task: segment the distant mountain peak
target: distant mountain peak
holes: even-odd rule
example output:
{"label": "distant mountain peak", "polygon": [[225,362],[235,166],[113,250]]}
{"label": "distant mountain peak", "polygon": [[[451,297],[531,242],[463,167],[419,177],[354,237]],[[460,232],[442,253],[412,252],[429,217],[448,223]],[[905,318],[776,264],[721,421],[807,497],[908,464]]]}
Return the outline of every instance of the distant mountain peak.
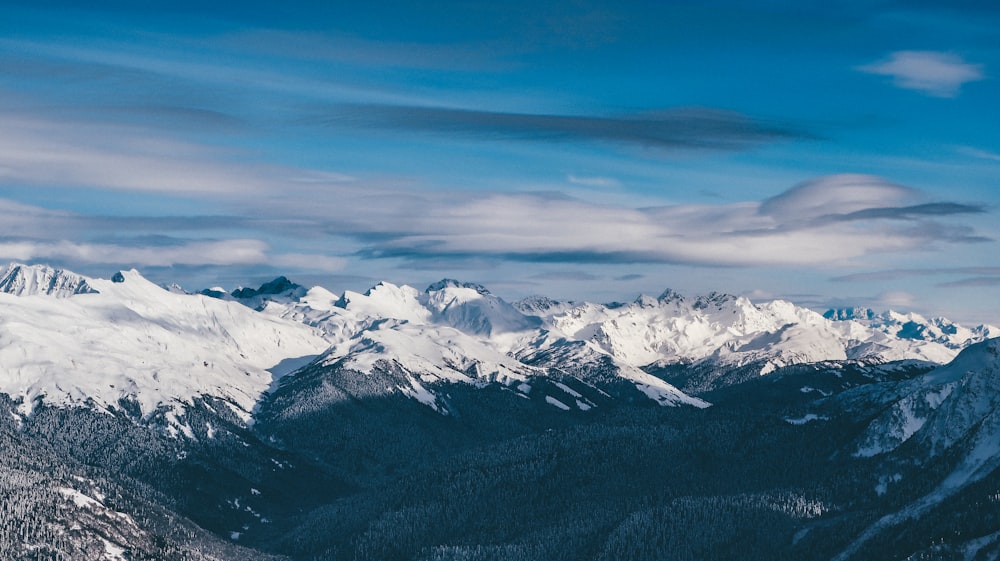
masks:
{"label": "distant mountain peak", "polygon": [[661,303],[672,303],[677,302],[679,303],[684,301],[684,297],[680,294],[672,289],[668,288],[663,291],[657,299]]}
{"label": "distant mountain peak", "polygon": [[633,302],[641,307],[648,308],[655,307],[660,303],[657,299],[645,294],[640,294]]}
{"label": "distant mountain peak", "polygon": [[694,309],[705,309],[711,307],[720,308],[730,302],[734,302],[740,299],[737,296],[730,294],[713,291],[705,295],[698,297],[693,305]]}
{"label": "distant mountain peak", "polygon": [[936,342],[956,351],[971,344],[1000,335],[1000,328],[988,325],[981,325],[971,329],[963,327],[945,318],[936,318],[928,319],[918,313],[903,313],[891,310],[878,313],[869,308],[857,307],[829,309],[823,314],[824,318],[834,321],[853,321],[901,340]]}
{"label": "distant mountain peak", "polygon": [[532,295],[511,304],[522,313],[530,315],[543,315],[562,311],[568,307],[573,306],[574,302],[561,302],[545,296],[537,295]]}
{"label": "distant mountain peak", "polygon": [[876,314],[872,309],[861,307],[849,307],[845,308],[832,308],[823,313],[823,317],[827,319],[840,321],[844,320],[859,319],[865,319],[870,320],[874,318]]}
{"label": "distant mountain peak", "polygon": [[447,288],[465,288],[472,289],[482,295],[490,295],[491,293],[484,286],[475,283],[463,282],[453,279],[445,278],[428,286],[425,292],[429,293],[443,290]]}
{"label": "distant mountain peak", "polygon": [[243,299],[252,298],[258,296],[275,295],[279,295],[295,291],[304,290],[303,286],[291,281],[286,277],[282,275],[268,282],[264,283],[257,289],[246,287],[234,290],[231,294],[234,298]]}

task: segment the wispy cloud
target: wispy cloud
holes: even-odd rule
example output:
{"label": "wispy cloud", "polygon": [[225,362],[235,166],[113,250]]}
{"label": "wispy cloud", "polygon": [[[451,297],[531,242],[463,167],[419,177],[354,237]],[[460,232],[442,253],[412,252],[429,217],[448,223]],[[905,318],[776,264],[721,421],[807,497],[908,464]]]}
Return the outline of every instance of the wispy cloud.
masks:
{"label": "wispy cloud", "polygon": [[962,154],[976,158],[989,161],[1000,162],[1000,153],[993,152],[977,148],[965,146],[957,147],[957,151]]}
{"label": "wispy cloud", "polygon": [[966,287],[1000,287],[1000,276],[985,276],[983,277],[976,277],[966,278],[938,284],[937,286],[945,288]]}
{"label": "wispy cloud", "polygon": [[571,184],[594,188],[620,188],[622,185],[621,181],[611,177],[593,176],[580,176],[571,174],[567,176],[567,181]]}
{"label": "wispy cloud", "polygon": [[895,290],[881,293],[874,299],[884,306],[907,309],[910,308],[917,302],[917,298],[911,293],[904,291]]}
{"label": "wispy cloud", "polygon": [[551,272],[539,273],[528,278],[536,280],[561,281],[592,281],[601,279],[597,276],[583,271],[549,271]]}
{"label": "wispy cloud", "polygon": [[[538,262],[621,263],[678,263],[708,265],[820,264],[843,263],[870,253],[923,251],[937,242],[967,243],[984,239],[964,226],[945,223],[952,214],[981,211],[978,207],[958,204],[914,211],[922,205],[901,205],[896,212],[888,205],[919,201],[921,193],[871,176],[835,176],[812,181],[766,201],[711,205],[679,205],[639,209],[590,203],[572,198],[532,193],[428,193],[399,200],[370,193],[343,199],[353,210],[327,223],[330,233],[354,237],[363,245],[357,254],[363,258],[401,258],[411,260],[449,256],[494,256],[499,259]],[[859,213],[854,220],[829,220],[827,212],[839,210],[846,214]]]}
{"label": "wispy cloud", "polygon": [[84,243],[65,240],[47,242],[34,240],[0,241],[0,261],[48,261],[135,267],[220,266],[265,265],[315,271],[338,271],[344,269],[347,263],[346,259],[326,255],[272,252],[267,244],[259,240],[249,239],[229,239],[212,241],[195,240],[166,246],[155,243],[140,245],[133,244],[125,245],[106,243]]}
{"label": "wispy cloud", "polygon": [[[353,254],[362,259],[399,258],[414,263],[445,259],[599,263],[679,263],[704,265],[825,264],[844,262],[869,253],[923,249],[937,242],[971,242],[985,239],[966,226],[948,223],[951,216],[985,211],[982,207],[951,201],[926,202],[919,191],[871,175],[835,175],[810,180],[763,201],[639,208],[584,200],[557,193],[481,191],[431,191],[373,183],[337,174],[244,163],[238,156],[197,144],[147,137],[131,128],[70,123],[60,129],[52,121],[7,115],[0,119],[0,183],[95,187],[140,193],[177,195],[209,203],[201,217],[104,217],[11,206],[3,214],[25,228],[6,250],[10,259],[70,258],[97,261],[113,259],[151,265],[279,262],[291,266],[336,269],[344,265],[341,256]],[[738,117],[684,113],[624,118],[546,116],[405,107],[372,106],[385,126],[500,133],[533,137],[658,143],[662,146],[695,147],[732,146],[784,134]],[[312,252],[297,250],[281,258],[266,244],[237,246],[233,252],[221,246],[155,249],[85,241],[72,232],[112,233],[119,231],[171,234],[202,244],[207,239],[257,239],[329,240],[338,253],[324,260],[312,254],[332,254],[330,249]]]}
{"label": "wispy cloud", "polygon": [[969,63],[956,54],[931,51],[897,51],[889,55],[886,59],[857,68],[863,72],[892,77],[895,85],[902,88],[916,90],[931,96],[946,98],[956,97],[963,85],[985,78],[982,65]]}
{"label": "wispy cloud", "polygon": [[959,214],[975,214],[986,213],[984,205],[976,205],[946,202],[930,203],[901,207],[891,207],[864,209],[841,215],[831,215],[830,219],[847,221],[854,220],[887,219],[905,220],[921,216],[943,216]]}
{"label": "wispy cloud", "polygon": [[468,71],[497,71],[512,67],[513,63],[505,61],[504,54],[509,53],[510,43],[494,41],[481,41],[465,43],[446,43],[408,42],[366,39],[352,34],[329,32],[290,31],[278,29],[244,29],[221,34],[211,40],[213,44],[242,53],[248,51],[295,60],[318,60],[341,64],[381,68],[413,68],[427,70]]}
{"label": "wispy cloud", "polygon": [[271,184],[265,177],[270,174],[263,165],[229,165],[225,161],[229,155],[217,148],[155,136],[130,127],[79,122],[65,122],[21,116],[8,112],[0,113],[0,182],[66,186],[79,185],[111,190],[144,191],[195,195],[248,192],[270,190]]}
{"label": "wispy cloud", "polygon": [[953,275],[969,275],[996,276],[1000,279],[1000,267],[955,267],[953,268],[930,268],[894,269],[851,274],[835,277],[829,280],[836,282],[852,282],[865,283],[873,281],[892,281],[906,278]]}
{"label": "wispy cloud", "polygon": [[42,242],[30,240],[0,242],[0,259],[23,261],[48,260],[67,260],[76,262],[142,266],[199,265],[242,265],[263,263],[267,261],[267,245],[257,240],[241,239],[231,239],[218,241],[196,241],[184,244],[165,247],[157,246],[146,246],[140,247],[105,244],[80,243],[66,240],[50,242]]}
{"label": "wispy cloud", "polygon": [[676,108],[622,116],[535,114],[444,107],[368,104],[340,104],[332,107],[324,114],[317,117],[315,121],[332,125],[433,133],[487,139],[506,139],[544,141],[596,141],[631,144],[665,149],[709,149],[738,150],[758,143],[789,139],[813,138],[810,134],[785,126],[759,121],[738,113],[704,108]]}
{"label": "wispy cloud", "polygon": [[284,268],[288,267],[301,270],[338,271],[345,269],[348,263],[347,259],[339,257],[319,254],[289,253],[279,253],[270,257],[266,262],[280,268]]}

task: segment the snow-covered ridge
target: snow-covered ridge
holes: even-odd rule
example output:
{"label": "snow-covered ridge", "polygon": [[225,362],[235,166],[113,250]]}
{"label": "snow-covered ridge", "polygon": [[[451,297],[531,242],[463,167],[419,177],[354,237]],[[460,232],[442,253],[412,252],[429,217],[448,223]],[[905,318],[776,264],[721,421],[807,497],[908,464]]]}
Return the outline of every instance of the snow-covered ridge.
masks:
{"label": "snow-covered ridge", "polygon": [[[228,401],[246,417],[277,375],[269,371],[289,358],[316,355],[327,349],[327,342],[308,326],[261,314],[235,302],[225,302],[198,295],[175,294],[155,285],[133,270],[116,273],[111,279],[83,279],[93,291],[64,298],[27,298],[0,293],[0,391],[22,400],[21,412],[29,413],[39,397],[49,404],[81,404],[89,402],[98,408],[117,407],[120,399],[137,401],[144,416],[153,413],[159,407],[176,408],[206,393]],[[35,278],[47,271],[39,266],[34,272]]]}
{"label": "snow-covered ridge", "polygon": [[566,308],[551,304],[531,308],[533,313],[539,313],[549,325],[573,338],[588,341],[610,354],[632,365],[693,363],[708,360],[725,365],[740,365],[758,361],[770,361],[770,369],[792,364],[833,360],[860,359],[885,361],[909,358],[944,363],[954,357],[958,349],[936,341],[905,338],[855,322],[832,321],[812,311],[781,300],[755,304],[745,297],[715,293],[688,299],[670,289],[656,298],[644,295],[629,304],[604,305],[587,303]]}
{"label": "snow-covered ridge", "polygon": [[[281,277],[256,289],[216,290],[209,296],[158,287],[133,270],[116,273],[109,279],[92,279],[46,267],[11,264],[3,269],[9,293],[0,293],[0,391],[23,399],[26,412],[39,397],[50,403],[93,403],[100,407],[116,406],[120,399],[136,400],[146,415],[163,406],[178,407],[203,394],[223,398],[246,415],[285,369],[278,365],[300,365],[321,354],[323,364],[342,366],[363,376],[385,363],[394,363],[407,378],[396,390],[431,405],[436,389],[452,383],[501,383],[517,391],[533,378],[570,376],[585,384],[604,384],[609,377],[630,384],[660,404],[708,405],[649,374],[651,367],[693,363],[722,368],[751,365],[763,374],[789,364],[854,359],[881,361],[912,359],[944,363],[952,359],[962,344],[914,337],[852,321],[834,321],[783,300],[754,304],[745,298],[716,293],[688,298],[668,289],[658,297],[641,296],[627,304],[562,303],[538,296],[512,305],[478,285],[446,279],[423,290],[382,282],[363,293],[348,291],[338,295],[318,286],[308,289]],[[964,328],[940,320],[936,325],[959,336]]]}
{"label": "snow-covered ridge", "polygon": [[932,341],[952,349],[959,350],[965,347],[1000,335],[1000,328],[990,325],[980,325],[973,328],[964,327],[944,318],[927,318],[915,313],[902,313],[891,310],[879,313],[869,308],[843,308],[829,310],[823,314],[825,318],[838,321],[852,321],[897,338],[918,341]]}
{"label": "snow-covered ridge", "polygon": [[25,296],[42,295],[63,298],[79,294],[95,293],[96,291],[83,276],[63,270],[41,265],[32,266],[16,263],[11,263],[0,268],[0,292],[17,296]]}

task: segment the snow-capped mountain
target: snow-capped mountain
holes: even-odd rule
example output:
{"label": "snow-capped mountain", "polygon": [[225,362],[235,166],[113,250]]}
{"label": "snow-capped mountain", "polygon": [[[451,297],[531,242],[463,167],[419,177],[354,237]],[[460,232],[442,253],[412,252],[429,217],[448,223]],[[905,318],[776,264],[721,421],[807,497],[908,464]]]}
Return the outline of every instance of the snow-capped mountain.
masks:
{"label": "snow-capped mountain", "polygon": [[[283,277],[262,286],[197,294],[156,286],[132,270],[98,280],[43,267],[12,265],[8,293],[0,293],[0,539],[0,550],[19,558],[342,559],[656,559],[666,547],[695,559],[994,559],[1000,551],[1000,493],[1000,339],[973,343],[900,333],[901,318],[887,330],[871,324],[879,314],[843,313],[833,320],[783,301],[757,303],[721,293],[689,298],[671,291],[625,304],[567,303],[538,296],[511,304],[479,285],[444,279],[424,290],[383,282],[362,293],[301,287]],[[952,328],[947,320],[933,320],[921,333]]]}
{"label": "snow-capped mountain", "polygon": [[959,350],[969,345],[1000,335],[1000,328],[985,324],[970,328],[964,327],[944,318],[927,318],[915,313],[902,313],[891,310],[879,313],[869,308],[843,308],[827,310],[823,315],[825,318],[837,321],[852,321],[900,339],[934,342],[949,348]]}
{"label": "snow-capped mountain", "polygon": [[[533,378],[574,378],[584,384],[597,383],[582,381],[604,357],[609,360],[616,380],[625,381],[652,399],[664,405],[688,404],[702,406],[707,404],[628,364],[624,364],[581,341],[573,341],[574,353],[553,355],[545,351],[554,345],[567,348],[565,337],[550,336],[539,317],[524,314],[481,286],[447,279],[429,286],[423,293],[411,287],[382,282],[362,294],[348,291],[330,305],[330,298],[305,298],[291,308],[274,303],[263,311],[299,319],[318,329],[327,336],[332,345],[319,362],[325,366],[368,374],[378,373],[369,380],[382,390],[402,392],[443,413],[447,412],[441,393],[447,391],[447,384],[459,383],[474,384],[499,383],[526,397],[533,389]],[[588,410],[594,405],[572,393],[558,396],[546,395],[549,404],[558,408]],[[387,387],[382,378],[386,376],[395,381]]]}
{"label": "snow-capped mountain", "polygon": [[[319,365],[351,372],[360,380],[374,372],[393,371],[391,385],[378,382],[380,391],[402,393],[446,414],[445,397],[449,384],[499,384],[527,398],[539,378],[578,384],[608,393],[611,385],[624,384],[663,405],[708,405],[671,385],[661,371],[677,365],[714,373],[743,368],[742,376],[765,374],[786,365],[827,361],[860,360],[879,362],[906,359],[945,363],[963,346],[956,338],[918,337],[853,321],[834,321],[782,300],[755,304],[746,298],[714,293],[689,299],[669,289],[657,298],[641,296],[629,304],[562,303],[538,296],[512,305],[478,285],[445,279],[422,290],[381,282],[364,293],[346,291],[339,296],[319,287],[307,289],[282,276],[256,289],[210,290],[195,295],[158,287],[134,271],[116,273],[110,280],[91,279],[45,266],[7,265],[0,300],[0,359],[0,391],[22,398],[25,412],[39,396],[49,403],[93,403],[100,407],[115,406],[123,399],[137,401],[144,416],[161,406],[178,407],[203,394],[229,400],[246,416],[277,378],[319,357]],[[553,408],[587,410],[596,404],[562,389],[544,396]],[[940,319],[933,325],[969,342],[989,330],[970,331]],[[710,380],[683,386],[694,391],[703,391],[740,380]]]}
{"label": "snow-capped mountain", "polygon": [[987,473],[1000,465],[1000,389],[1000,337],[974,344],[965,349],[951,362],[934,370],[927,375],[893,388],[886,396],[890,399],[888,409],[869,424],[857,451],[858,456],[873,456],[894,450],[911,439],[916,439],[928,455],[938,455],[960,442],[965,442],[968,450],[962,476],[966,479]]}
{"label": "snow-capped mountain", "polygon": [[280,276],[270,281],[265,283],[256,289],[248,287],[239,287],[229,292],[217,287],[201,290],[200,294],[218,299],[238,302],[257,311],[261,310],[270,302],[288,304],[296,302],[305,296],[308,291],[305,287],[290,281],[284,276]]}
{"label": "snow-capped mountain", "polygon": [[[852,455],[856,458],[880,460],[884,473],[878,475],[875,492],[880,496],[894,492],[897,486],[908,477],[919,477],[912,468],[934,462],[947,466],[939,482],[869,525],[836,559],[846,559],[855,554],[871,539],[893,528],[928,515],[962,492],[976,494],[972,488],[978,482],[995,475],[1000,465],[1000,337],[970,345],[949,363],[911,380],[862,386],[826,401],[827,411],[845,410],[863,418],[870,417],[872,411],[878,411],[854,443]],[[984,539],[978,547],[975,540],[964,547],[973,552],[998,540],[996,535]],[[827,420],[831,417],[813,414],[811,418]]]}
{"label": "snow-capped mountain", "polygon": [[668,289],[657,298],[641,296],[631,303],[622,305],[584,304],[567,308],[547,305],[541,313],[548,323],[573,338],[588,341],[609,354],[635,366],[707,363],[736,366],[759,362],[763,374],[785,365],[832,360],[869,360],[884,361],[914,359],[943,363],[954,357],[956,349],[935,341],[903,338],[853,322],[833,322],[812,311],[780,300],[757,304],[744,297],[714,293],[690,299]]}
{"label": "snow-capped mountain", "polygon": [[[228,401],[246,417],[289,359],[318,355],[328,347],[326,341],[310,327],[258,313],[242,305],[201,296],[172,293],[152,283],[133,270],[116,273],[111,279],[86,279],[63,271],[58,278],[73,279],[72,286],[90,288],[71,295],[58,291],[22,292],[64,297],[57,298],[0,294],[0,391],[22,400],[21,411],[28,414],[39,397],[49,404],[92,404],[98,408],[119,407],[120,400],[136,401],[144,417],[161,407],[176,408],[204,394]],[[16,266],[21,278],[44,279],[51,269]]]}
{"label": "snow-capped mountain", "polygon": [[79,294],[95,293],[95,289],[89,285],[88,279],[74,273],[46,266],[31,266],[15,263],[11,263],[0,268],[0,292],[17,296],[43,295],[63,298]]}

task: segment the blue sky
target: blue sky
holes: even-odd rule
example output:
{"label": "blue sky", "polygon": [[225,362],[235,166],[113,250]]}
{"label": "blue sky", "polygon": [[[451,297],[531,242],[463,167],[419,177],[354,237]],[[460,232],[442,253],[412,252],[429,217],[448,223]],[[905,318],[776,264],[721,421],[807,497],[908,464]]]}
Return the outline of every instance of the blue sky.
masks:
{"label": "blue sky", "polygon": [[845,2],[831,8],[784,1],[671,3],[583,0],[551,3],[381,2],[246,2],[236,4],[124,2],[0,4],[0,260],[46,263],[101,277],[132,266],[158,282],[178,282],[189,289],[256,284],[282,273],[304,284],[360,290],[382,279],[421,287],[445,276],[480,282],[510,300],[537,292],[562,299],[617,300],[671,288],[693,294],[716,290],[759,298],[783,298],[818,309],[845,304],[911,310],[972,323],[1000,323],[1000,253],[997,242],[1000,165],[1000,10],[984,2]]}

